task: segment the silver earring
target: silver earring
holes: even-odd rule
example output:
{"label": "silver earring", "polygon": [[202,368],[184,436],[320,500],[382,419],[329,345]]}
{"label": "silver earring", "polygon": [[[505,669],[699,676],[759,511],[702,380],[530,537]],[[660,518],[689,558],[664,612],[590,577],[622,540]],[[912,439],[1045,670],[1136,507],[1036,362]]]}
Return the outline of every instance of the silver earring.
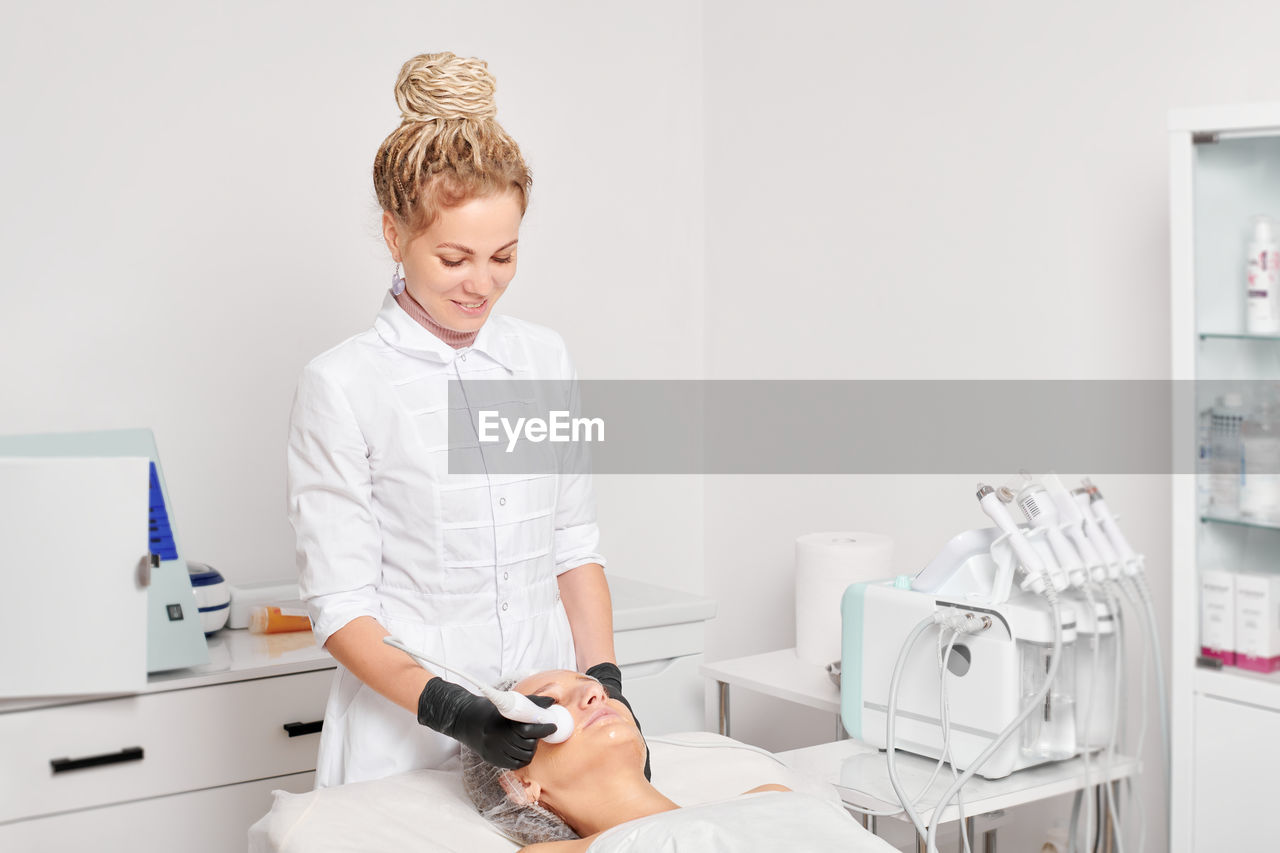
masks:
{"label": "silver earring", "polygon": [[396,297],[405,291],[405,282],[401,270],[401,263],[397,261],[392,278],[391,293]]}

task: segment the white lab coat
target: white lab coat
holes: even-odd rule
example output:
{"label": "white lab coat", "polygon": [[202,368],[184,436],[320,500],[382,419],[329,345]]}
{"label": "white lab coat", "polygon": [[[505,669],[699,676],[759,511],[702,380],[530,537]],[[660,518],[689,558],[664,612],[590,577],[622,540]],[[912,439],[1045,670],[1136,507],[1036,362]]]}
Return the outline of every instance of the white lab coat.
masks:
{"label": "white lab coat", "polygon": [[[487,681],[552,668],[576,669],[571,630],[558,592],[557,575],[587,563],[601,563],[590,476],[463,476],[447,474],[447,382],[492,379],[567,379],[575,376],[562,339],[550,329],[497,314],[488,319],[471,347],[454,350],[406,314],[388,293],[372,329],[357,335],[311,361],[301,375],[292,411],[288,447],[288,512],[296,534],[300,588],[320,644],[353,619],[368,615],[410,645]],[[319,747],[316,787],[383,777],[412,769],[440,767],[458,751],[456,742],[416,723],[415,716],[381,696],[339,665],[330,693]]]}

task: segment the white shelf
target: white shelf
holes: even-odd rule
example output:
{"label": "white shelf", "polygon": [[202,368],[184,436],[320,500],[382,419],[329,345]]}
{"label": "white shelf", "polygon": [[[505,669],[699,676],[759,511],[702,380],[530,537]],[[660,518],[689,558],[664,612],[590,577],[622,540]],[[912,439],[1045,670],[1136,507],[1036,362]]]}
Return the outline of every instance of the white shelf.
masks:
{"label": "white shelf", "polygon": [[1239,517],[1217,516],[1207,514],[1201,515],[1200,520],[1205,523],[1228,525],[1274,531],[1280,531],[1280,524],[1265,522]]}
{"label": "white shelf", "polygon": [[702,664],[699,672],[707,678],[834,714],[839,714],[841,707],[840,691],[823,668],[797,658],[794,647],[762,654]]}
{"label": "white shelf", "polygon": [[[1020,770],[1001,779],[989,780],[975,775],[963,789],[964,813],[974,815],[1011,808],[1110,781],[1126,778],[1142,771],[1139,759],[1117,754],[1109,763],[1096,754],[1087,764],[1082,757]],[[898,799],[890,784],[884,753],[858,741],[850,739],[779,753],[778,758],[793,769],[829,782],[837,788],[843,801],[863,809],[886,810],[898,808]],[[904,786],[910,791],[921,790],[932,775],[936,761],[900,752],[896,760]],[[926,808],[940,799],[952,782],[951,774],[942,772],[921,799]],[[960,818],[960,810],[953,803],[938,818],[944,823]]]}
{"label": "white shelf", "polygon": [[1201,332],[1199,335],[1200,340],[1240,340],[1264,342],[1276,342],[1280,341],[1280,334],[1270,334],[1266,335],[1262,334],[1237,333],[1219,333]]}
{"label": "white shelf", "polygon": [[1234,667],[1225,667],[1220,670],[1197,667],[1194,678],[1194,688],[1197,693],[1247,704],[1267,709],[1280,711],[1280,672],[1266,674],[1253,672]]}

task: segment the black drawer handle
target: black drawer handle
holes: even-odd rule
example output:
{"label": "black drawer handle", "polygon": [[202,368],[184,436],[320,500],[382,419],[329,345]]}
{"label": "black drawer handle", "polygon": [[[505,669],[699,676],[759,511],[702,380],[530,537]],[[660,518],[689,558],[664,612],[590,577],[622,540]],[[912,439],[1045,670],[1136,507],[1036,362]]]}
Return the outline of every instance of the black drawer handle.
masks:
{"label": "black drawer handle", "polygon": [[112,753],[75,759],[62,758],[50,760],[53,774],[92,767],[131,761],[139,761],[143,759],[145,753],[141,747],[122,748],[118,753]]}
{"label": "black drawer handle", "polygon": [[317,733],[322,730],[323,723],[323,719],[306,723],[300,722],[292,722],[283,724],[283,728],[290,738]]}

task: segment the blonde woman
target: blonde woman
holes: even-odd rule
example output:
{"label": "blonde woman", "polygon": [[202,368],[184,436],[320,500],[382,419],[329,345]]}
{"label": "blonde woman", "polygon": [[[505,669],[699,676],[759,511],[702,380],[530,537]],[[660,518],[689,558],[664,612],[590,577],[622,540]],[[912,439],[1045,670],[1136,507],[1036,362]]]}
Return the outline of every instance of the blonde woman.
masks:
{"label": "blonde woman", "polygon": [[499,767],[526,766],[549,727],[513,723],[499,716],[491,704],[381,642],[388,633],[469,674],[495,681],[512,672],[559,668],[590,672],[624,703],[613,644],[610,596],[600,557],[591,482],[586,474],[501,479],[449,477],[447,466],[448,383],[505,379],[572,380],[575,374],[561,337],[550,329],[493,312],[516,273],[519,231],[533,182],[518,146],[495,120],[494,81],[484,62],[445,52],[416,56],[403,65],[394,90],[403,120],[376,152],[373,175],[384,239],[396,272],[372,327],[313,359],[302,372],[293,406],[288,446],[289,515],[296,534],[300,586],[317,638],[339,663],[327,705],[318,758],[316,787],[377,778],[418,768],[438,768],[456,754],[459,741]]}

